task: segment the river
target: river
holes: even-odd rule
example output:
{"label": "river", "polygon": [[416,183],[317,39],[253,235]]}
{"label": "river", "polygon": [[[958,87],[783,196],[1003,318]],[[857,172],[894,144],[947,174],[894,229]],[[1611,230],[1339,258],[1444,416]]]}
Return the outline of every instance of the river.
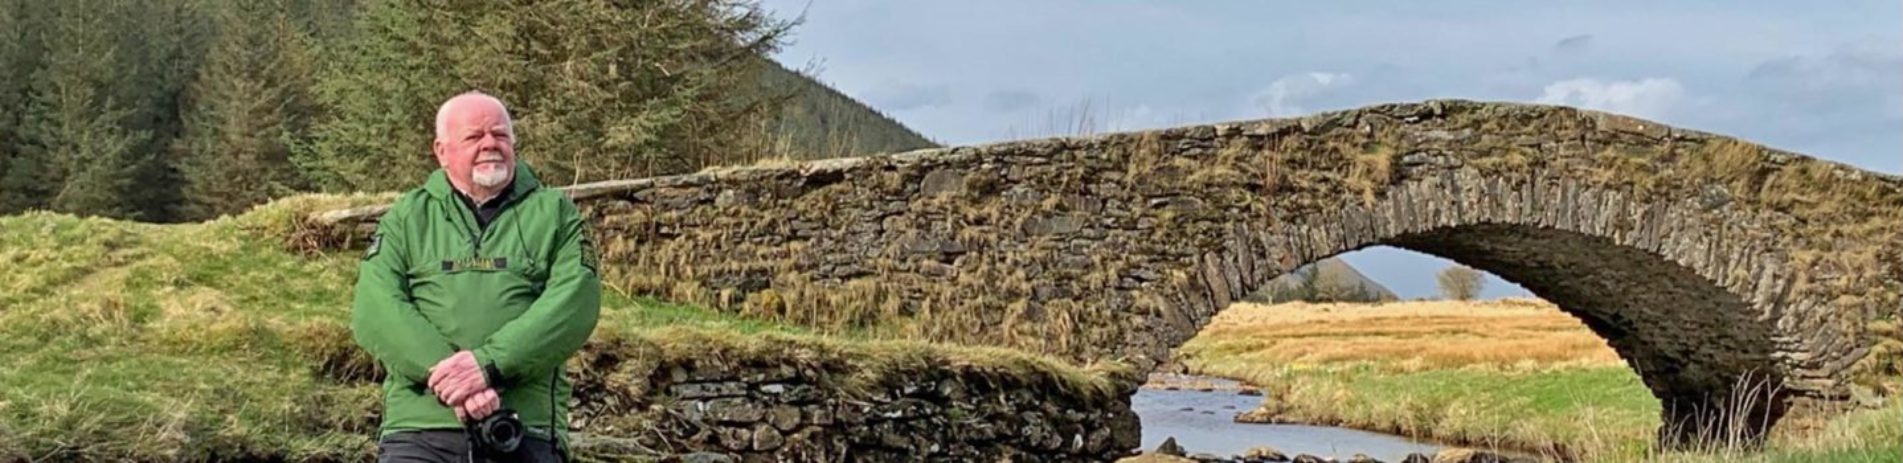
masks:
{"label": "river", "polygon": [[1142,451],[1153,450],[1166,439],[1172,437],[1190,454],[1209,453],[1224,457],[1242,454],[1252,447],[1266,445],[1293,457],[1303,453],[1345,461],[1358,452],[1388,462],[1401,461],[1408,453],[1420,453],[1431,456],[1439,449],[1435,445],[1398,436],[1334,427],[1298,425],[1239,423],[1233,421],[1234,414],[1257,407],[1263,397],[1237,394],[1238,383],[1224,379],[1176,376],[1171,383],[1191,381],[1215,386],[1211,393],[1190,389],[1168,390],[1145,387],[1132,396],[1132,407],[1142,423]]}

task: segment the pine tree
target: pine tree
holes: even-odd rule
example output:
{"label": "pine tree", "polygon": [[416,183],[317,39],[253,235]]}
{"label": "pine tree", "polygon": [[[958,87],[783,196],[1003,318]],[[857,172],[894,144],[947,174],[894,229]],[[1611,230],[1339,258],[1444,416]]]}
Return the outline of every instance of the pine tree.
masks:
{"label": "pine tree", "polygon": [[420,2],[398,0],[373,3],[357,15],[354,34],[330,55],[312,94],[324,115],[313,127],[310,145],[293,153],[293,161],[315,185],[330,191],[388,191],[406,188],[436,166],[429,151],[433,133],[434,104],[459,85],[442,65],[444,48],[428,38],[425,30],[434,9]]}
{"label": "pine tree", "polygon": [[351,32],[351,21],[357,12],[360,1],[356,0],[290,0],[286,2],[292,16],[307,34],[310,41],[317,43],[331,43],[340,41]]}
{"label": "pine tree", "polygon": [[305,184],[290,162],[290,150],[304,133],[311,106],[307,95],[311,63],[304,30],[292,16],[291,1],[239,1],[219,9],[215,15],[219,32],[190,91],[192,97],[184,118],[184,134],[174,146],[187,202],[183,217],[197,219],[237,212],[270,199],[303,189]]}
{"label": "pine tree", "polygon": [[42,178],[44,171],[41,160],[35,156],[30,156],[22,139],[22,124],[29,95],[28,80],[38,66],[39,34],[38,26],[44,17],[42,3],[27,0],[0,0],[0,215],[43,206],[44,192]]}
{"label": "pine tree", "polygon": [[186,89],[199,70],[212,30],[203,0],[149,0],[138,2],[119,2],[114,6],[123,56],[126,65],[120,74],[117,97],[126,104],[130,114],[125,127],[150,135],[134,147],[132,175],[137,179],[137,193],[130,199],[144,221],[175,221],[182,203],[184,180],[169,152],[183,132],[181,116],[185,103]]}
{"label": "pine tree", "polygon": [[43,173],[39,176],[49,188],[45,205],[53,210],[121,218],[138,218],[139,209],[129,201],[136,179],[132,177],[138,162],[136,149],[149,138],[149,134],[122,126],[133,113],[112,95],[118,84],[114,79],[124,67],[112,22],[112,2],[99,0],[74,0],[50,4],[52,12],[44,42],[45,64],[31,75],[30,99],[21,127],[24,155],[42,163]]}
{"label": "pine tree", "polygon": [[721,0],[616,4],[578,0],[556,0],[522,8],[514,13],[520,38],[514,46],[526,72],[520,86],[506,87],[525,103],[519,118],[530,132],[520,138],[536,147],[528,156],[540,163],[553,183],[568,183],[682,173],[713,165],[750,161],[748,154],[762,150],[765,138],[759,129],[783,101],[747,91],[756,84],[763,62],[754,58],[771,53],[792,25],[770,18],[750,0]]}
{"label": "pine tree", "polygon": [[547,0],[503,3],[470,3],[435,0],[394,0],[372,4],[357,17],[354,38],[339,49],[317,85],[316,99],[325,114],[314,130],[312,149],[298,153],[299,166],[319,175],[326,189],[391,190],[409,186],[436,165],[429,155],[435,106],[453,94],[474,89],[494,94],[509,104],[516,121],[520,156],[540,169],[544,181],[555,184],[686,172],[748,156],[761,122],[777,108],[738,89],[752,85],[760,62],[751,58],[770,52],[787,29],[746,0],[719,0],[616,3],[580,0]]}

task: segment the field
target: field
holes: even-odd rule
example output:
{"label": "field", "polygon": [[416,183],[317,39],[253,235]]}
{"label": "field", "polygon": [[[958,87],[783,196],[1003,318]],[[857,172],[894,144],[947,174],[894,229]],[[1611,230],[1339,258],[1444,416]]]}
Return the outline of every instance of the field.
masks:
{"label": "field", "polygon": [[1202,333],[1179,349],[1180,360],[1194,373],[1240,379],[1264,389],[1265,405],[1240,417],[1252,421],[1327,424],[1416,436],[1463,445],[1500,448],[1584,461],[1620,460],[1717,461],[1756,459],[1775,461],[1849,460],[1892,461],[1903,451],[1903,409],[1896,405],[1846,416],[1811,436],[1779,436],[1764,453],[1720,449],[1674,454],[1651,453],[1651,440],[1658,425],[1659,404],[1615,352],[1577,320],[1542,301],[1526,299],[1475,302],[1418,301],[1381,304],[1237,304],[1220,313]]}
{"label": "field", "polygon": [[[348,302],[359,256],[355,251],[309,255],[286,250],[285,238],[305,213],[389,201],[383,196],[338,197],[309,195],[279,201],[238,216],[196,224],[158,225],[45,213],[0,216],[0,305],[0,461],[148,461],[233,459],[307,461],[365,460],[371,455],[379,390],[368,378],[368,361],[348,338]],[[651,356],[657,359],[692,358],[717,350],[736,356],[821,355],[842,358],[859,368],[852,377],[835,378],[846,384],[936,362],[961,362],[1015,374],[1055,374],[1070,392],[1111,391],[1101,373],[1003,349],[949,346],[880,338],[875,332],[822,337],[798,328],[615,292],[605,284],[603,316],[588,349],[617,349],[614,354]]]}

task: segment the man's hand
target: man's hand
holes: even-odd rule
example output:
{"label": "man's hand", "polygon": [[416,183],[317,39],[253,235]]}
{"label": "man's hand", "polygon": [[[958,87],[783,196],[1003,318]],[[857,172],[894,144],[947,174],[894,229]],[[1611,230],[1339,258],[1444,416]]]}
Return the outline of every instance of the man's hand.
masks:
{"label": "man's hand", "polygon": [[499,394],[493,389],[486,389],[471,396],[463,403],[452,407],[459,421],[479,420],[499,410],[501,406]]}
{"label": "man's hand", "polygon": [[471,351],[460,351],[441,361],[431,368],[428,383],[429,388],[436,393],[442,402],[454,406],[460,406],[467,400],[481,392],[488,391],[493,395],[480,367]]}
{"label": "man's hand", "polygon": [[471,396],[467,400],[457,407],[459,419],[474,420],[480,420],[494,413],[501,408],[500,398],[494,389],[485,389]]}

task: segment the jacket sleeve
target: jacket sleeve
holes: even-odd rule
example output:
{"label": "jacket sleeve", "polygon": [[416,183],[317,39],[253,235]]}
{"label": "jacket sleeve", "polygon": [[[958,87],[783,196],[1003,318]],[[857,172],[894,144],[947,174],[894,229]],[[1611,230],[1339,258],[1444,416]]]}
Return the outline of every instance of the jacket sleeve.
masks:
{"label": "jacket sleeve", "polygon": [[455,352],[453,345],[414,305],[406,272],[408,237],[393,209],[380,220],[371,249],[361,263],[353,301],[351,331],[356,342],[380,362],[391,376],[403,378],[417,384],[427,384],[429,369]]}
{"label": "jacket sleeve", "polygon": [[564,198],[560,203],[556,248],[544,291],[528,310],[493,333],[474,353],[491,385],[505,385],[559,365],[581,348],[596,326],[600,308],[600,286],[593,246],[589,244],[586,225],[572,202]]}

